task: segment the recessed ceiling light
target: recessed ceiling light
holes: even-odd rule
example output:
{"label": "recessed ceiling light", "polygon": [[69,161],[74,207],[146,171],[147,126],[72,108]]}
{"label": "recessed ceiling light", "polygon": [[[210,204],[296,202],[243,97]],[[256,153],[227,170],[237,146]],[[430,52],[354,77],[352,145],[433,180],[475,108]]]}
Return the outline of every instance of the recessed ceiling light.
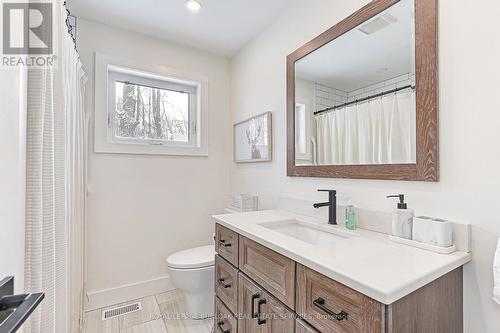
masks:
{"label": "recessed ceiling light", "polygon": [[198,12],[201,8],[201,3],[197,0],[187,0],[186,3],[186,7],[192,12]]}

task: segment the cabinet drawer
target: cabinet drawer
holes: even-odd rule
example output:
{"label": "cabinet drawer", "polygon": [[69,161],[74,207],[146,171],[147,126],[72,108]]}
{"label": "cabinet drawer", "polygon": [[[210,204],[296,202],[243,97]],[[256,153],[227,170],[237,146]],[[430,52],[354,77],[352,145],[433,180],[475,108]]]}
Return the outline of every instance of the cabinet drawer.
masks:
{"label": "cabinet drawer", "polygon": [[238,272],[236,268],[231,265],[221,257],[217,254],[215,257],[215,290],[216,294],[233,313],[236,313],[237,307],[237,294]]}
{"label": "cabinet drawer", "polygon": [[295,325],[295,333],[318,333],[318,331],[304,321],[300,319],[297,319]]}
{"label": "cabinet drawer", "polygon": [[381,332],[382,328],[382,304],[364,295],[306,267],[299,264],[297,271],[297,313],[301,316],[308,319],[314,326],[322,332],[361,332],[365,333],[372,332]]}
{"label": "cabinet drawer", "polygon": [[270,295],[259,286],[239,272],[238,301],[238,310],[239,316],[238,329],[238,333],[289,333],[294,332],[295,315],[284,305],[275,298]]}
{"label": "cabinet drawer", "polygon": [[215,297],[215,308],[214,329],[215,333],[237,333],[237,320],[231,312],[223,303],[218,297]]}
{"label": "cabinet drawer", "polygon": [[216,224],[216,233],[215,231],[216,239],[216,249],[217,253],[228,261],[232,264],[237,267],[238,265],[238,235],[237,233],[218,224]]}
{"label": "cabinet drawer", "polygon": [[239,256],[239,266],[240,270],[285,304],[293,310],[295,307],[295,262],[292,260],[263,246],[240,235]]}

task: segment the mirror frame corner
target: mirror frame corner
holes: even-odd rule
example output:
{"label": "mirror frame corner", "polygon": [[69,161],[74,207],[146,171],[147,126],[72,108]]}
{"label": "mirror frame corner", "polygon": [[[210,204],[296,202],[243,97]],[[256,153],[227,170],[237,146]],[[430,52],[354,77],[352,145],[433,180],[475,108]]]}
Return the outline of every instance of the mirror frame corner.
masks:
{"label": "mirror frame corner", "polygon": [[295,160],[295,63],[307,55],[366,21],[400,1],[401,0],[374,0],[287,56],[287,177],[308,177],[331,178],[392,180],[439,182],[439,165],[438,80],[438,0],[415,0],[415,63],[416,85],[416,164],[331,165],[311,166],[297,166]]}

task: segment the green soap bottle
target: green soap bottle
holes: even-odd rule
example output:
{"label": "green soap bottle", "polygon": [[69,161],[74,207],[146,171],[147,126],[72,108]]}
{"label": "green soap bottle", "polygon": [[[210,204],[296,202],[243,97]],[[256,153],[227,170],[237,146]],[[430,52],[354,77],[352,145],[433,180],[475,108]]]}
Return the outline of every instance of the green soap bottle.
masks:
{"label": "green soap bottle", "polygon": [[345,218],[346,228],[350,230],[355,230],[356,228],[356,218],[354,206],[351,202],[352,201],[348,201],[346,208],[345,214]]}

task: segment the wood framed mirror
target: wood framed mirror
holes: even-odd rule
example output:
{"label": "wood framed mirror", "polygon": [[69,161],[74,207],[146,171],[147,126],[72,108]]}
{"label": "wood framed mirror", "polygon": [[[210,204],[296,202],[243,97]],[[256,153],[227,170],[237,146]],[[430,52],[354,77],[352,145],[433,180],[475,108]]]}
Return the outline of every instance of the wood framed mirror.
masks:
{"label": "wood framed mirror", "polygon": [[437,0],[375,0],[287,56],[287,175],[294,177],[308,177],[397,180],[437,182],[439,178],[438,151],[438,99]]}

